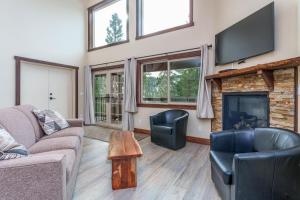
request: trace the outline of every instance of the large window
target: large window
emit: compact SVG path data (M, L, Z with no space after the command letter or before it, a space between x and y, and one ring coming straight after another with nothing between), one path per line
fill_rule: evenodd
M137 0L137 9L138 13L137 20L137 38L141 38L154 35L163 33L175 30L182 28L188 27L193 25L193 3L192 5L193 0Z
M141 80L142 89L141 96L141 103L148 104L195 104L197 96L199 82L200 70L200 59L197 57L185 59L174 60L152 63L146 63L142 65Z
M104 0L98 4L89 8L89 50L97 49L114 45L120 44L128 41L128 0Z

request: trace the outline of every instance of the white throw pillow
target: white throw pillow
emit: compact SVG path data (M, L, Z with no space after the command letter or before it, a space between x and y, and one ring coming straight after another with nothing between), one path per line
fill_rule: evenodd
M46 133L44 134L50 135L56 132L69 127L69 124L63 116L57 112L56 111L47 109L45 110L34 109L32 112L34 113L38 120L40 125L44 131Z
M28 152L26 148L22 145L17 143L13 137L12 138L11 134L4 129L0 129L0 160L5 160L23 157L28 155Z

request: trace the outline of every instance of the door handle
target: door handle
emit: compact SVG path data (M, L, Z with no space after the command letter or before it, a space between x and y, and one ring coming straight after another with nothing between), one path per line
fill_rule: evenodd
M51 100L55 100L57 98L51 97L48 98Z

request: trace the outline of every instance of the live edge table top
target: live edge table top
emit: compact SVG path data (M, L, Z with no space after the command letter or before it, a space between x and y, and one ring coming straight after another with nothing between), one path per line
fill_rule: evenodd
M133 132L127 131L116 131L112 132L109 146L108 159L111 160L120 159L133 158L140 157L144 154L143 153L139 144L135 138Z

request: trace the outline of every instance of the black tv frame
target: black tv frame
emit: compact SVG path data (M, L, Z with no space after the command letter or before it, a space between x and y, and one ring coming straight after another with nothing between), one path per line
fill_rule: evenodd
M258 56L271 52L275 50L275 3L273 2L269 4L257 11L243 19L229 27L215 35L215 66L224 65L236 62L238 62L238 64L243 63L248 59L254 57ZM230 29L233 27L237 26L237 25L242 23L248 19L248 18L258 14L256 13L267 7L272 5L273 9L273 20L270 22L272 22L273 32L273 42L272 47L270 50L262 52L256 54L230 61L222 63L218 63L217 60L217 51L218 47L217 36L221 35L221 34Z

